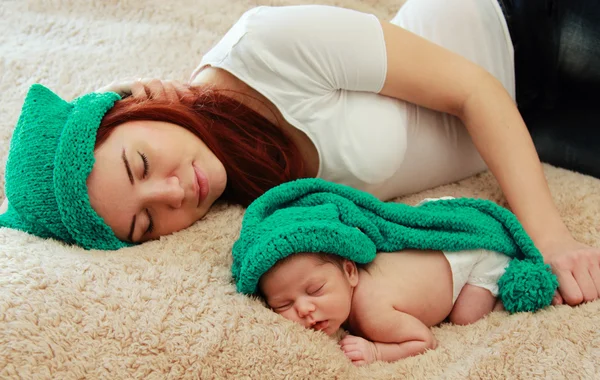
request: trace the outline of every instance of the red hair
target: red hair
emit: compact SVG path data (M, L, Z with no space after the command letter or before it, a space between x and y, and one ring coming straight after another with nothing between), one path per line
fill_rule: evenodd
M298 148L282 129L258 113L238 101L223 95L216 90L205 90L191 88L196 98L190 101L176 103L156 100L141 100L129 97L117 102L104 117L97 133L96 147L103 143L116 126L128 121L141 120L152 120L173 123L185 128L198 136L224 165L227 175L227 185L221 199L246 206L269 189L285 182L307 176L305 165Z

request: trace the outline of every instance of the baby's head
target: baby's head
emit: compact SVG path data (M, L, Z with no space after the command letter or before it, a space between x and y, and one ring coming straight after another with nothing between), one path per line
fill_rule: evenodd
M304 327L322 331L329 335L334 334L347 319L350 313L353 291L358 283L358 272L356 264L349 260L336 255L312 253L297 253L289 256L279 261L261 277L258 285L260 294L264 297L268 305L276 312L285 318L303 325Z

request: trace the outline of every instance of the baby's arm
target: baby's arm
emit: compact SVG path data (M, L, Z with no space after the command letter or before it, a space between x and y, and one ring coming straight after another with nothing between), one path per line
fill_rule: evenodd
M377 360L392 362L407 357L422 353L428 349L433 349L438 345L430 329L418 319L409 314L398 311L390 307L387 311L369 312L370 315L361 317L360 329L364 338L349 335L340 341L342 349L348 358L356 365L368 364Z

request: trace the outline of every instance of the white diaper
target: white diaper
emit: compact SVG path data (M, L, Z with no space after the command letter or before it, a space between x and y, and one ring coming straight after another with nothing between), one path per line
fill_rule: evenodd
M499 279L504 273L511 259L507 256L498 252L483 250L467 250L469 251L447 252L443 252L450 265L453 278L453 305L465 284L469 284L489 290L494 296L498 296L498 287L497 283Z
M453 278L453 305L465 284L469 284L489 290L494 296L498 296L498 287L497 283L499 279L504 273L511 259L506 255L496 252L479 249L477 250L472 250L453 252L443 252L450 265ZM453 199L453 197L443 197L439 198L427 198L420 202L417 206L427 202L448 199Z

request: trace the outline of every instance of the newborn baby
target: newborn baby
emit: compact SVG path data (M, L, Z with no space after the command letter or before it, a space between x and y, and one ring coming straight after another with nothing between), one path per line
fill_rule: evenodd
M259 291L271 308L279 314L306 327L333 334L342 326L354 335L348 335L340 341L341 348L353 363L359 365L371 363L377 360L392 361L417 354L436 347L436 341L429 327L436 325L448 318L451 323L468 324L476 321L502 305L496 298L498 290L497 281L502 274L510 259L504 255L484 250L449 253L434 251L407 250L402 252L378 253L373 261L365 265L358 265L354 262L336 255L308 253L296 253L280 261L259 279Z
M436 348L436 342L429 328L445 320L460 324L472 323L498 308L505 307L508 312L535 311L550 304L558 285L555 277L513 213L489 201L474 199L443 199L414 206L381 201L363 191L317 179L302 179L275 187L253 202L246 211L239 237L233 247L232 273L238 291L245 294L261 294L272 309L286 318L330 335L342 327L352 332L340 342L345 354L357 365L377 360L392 361Z

